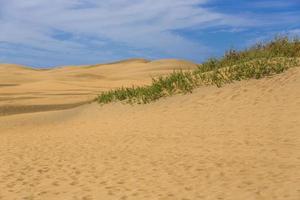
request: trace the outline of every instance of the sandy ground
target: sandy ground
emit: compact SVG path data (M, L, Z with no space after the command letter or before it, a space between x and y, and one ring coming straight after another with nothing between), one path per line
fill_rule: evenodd
M95 103L67 110L5 116L0 117L0 200L18 200L22 199L33 200L136 200L146 199L171 200L193 200L197 199L218 200L300 200L300 68L294 68L283 74L259 80L245 81L227 85L221 88L209 87L200 88L190 95L181 95L164 99L148 105L132 105L112 104L101 106Z
M141 59L132 59L130 60L108 64L104 64L88 66L72 66L60 67L49 70L38 70L22 66L5 64L0 65L0 116L4 115L42 111L65 109L75 107L92 100L102 91L123 86L142 85L151 83L151 78L160 75L170 74L174 69L188 70L197 67L197 65L188 61L178 60L165 60L149 61Z

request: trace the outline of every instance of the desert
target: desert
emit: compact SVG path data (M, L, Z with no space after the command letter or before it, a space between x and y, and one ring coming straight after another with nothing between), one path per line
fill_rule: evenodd
M151 78L161 75L165 75L170 73L175 70L190 70L196 68L197 64L188 61L171 59L153 61L149 61L144 59L132 59L114 63L82 66L65 66L48 69L37 69L24 66L8 64L0 64L0 115L16 114L21 112L32 112L62 109L75 107L92 101L100 92L120 87L128 87L134 85L143 85L151 83Z
M209 199L299 199L299 179L300 151L299 147L300 107L300 69L295 67L281 74L257 80L242 81L220 87L212 86L204 86L197 89L191 94L173 96L145 105L133 105L115 102L104 106L94 102L68 109L54 106L62 104L71 104L89 100L99 89L97 83L105 88L108 79L100 79L99 83L94 81L97 68L91 68L93 76L85 76L84 81L76 85L64 77L54 76L56 81L42 77L44 81L52 83L45 86L32 76L32 81L6 76L7 86L1 76L2 83L1 94L10 93L15 99L1 100L2 108L8 105L33 106L26 110L2 112L0 119L0 133L1 137L0 154L0 200L15 199L83 199L178 199L182 200ZM115 84L148 84L150 79L139 75L137 80L132 74L161 73L169 72L169 68L156 71L154 66L147 69L135 66L120 74L116 81L110 80ZM90 69L77 69L63 68L50 71L33 72L47 75L62 70L61 74L76 75L77 71ZM32 70L17 66L11 69L10 73L20 75ZM49 109L34 109L36 105L54 105ZM25 88L33 89L25 94L33 99L21 98ZM186 70L196 66L186 67L180 62L171 61ZM55 92L67 94L58 97L49 95Z
M75 0L0 0L0 200L300 200L300 0L253 0L249 1L235 0Z

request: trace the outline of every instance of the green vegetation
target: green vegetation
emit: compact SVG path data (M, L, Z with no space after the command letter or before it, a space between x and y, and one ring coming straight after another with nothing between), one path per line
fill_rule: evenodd
M124 87L114 90L104 92L97 97L98 102L103 104L118 101L124 101L130 103L135 103L142 104L149 103L163 97L181 93L190 93L197 87L205 85L215 85L219 87L230 82L255 78L257 79L272 75L281 73L290 68L299 64L298 59L300 56L300 40L298 39L291 40L286 37L278 37L267 43L260 43L250 48L243 51L230 50L220 59L211 58L193 71L175 71L169 75L164 77L153 78L152 85L148 86L125 88Z

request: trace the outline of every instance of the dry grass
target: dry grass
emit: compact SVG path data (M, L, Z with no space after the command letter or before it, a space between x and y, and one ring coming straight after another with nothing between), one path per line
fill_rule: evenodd
M126 88L121 88L105 92L99 95L96 100L102 104L118 101L124 101L130 103L135 103L142 104L149 103L163 97L169 96L180 93L191 93L196 88L203 85L215 85L219 87L230 82L254 78L257 79L272 75L281 73L290 68L295 67L298 63L298 57L300 57L300 43L299 39L295 39L291 40L286 37L278 37L270 42L257 44L250 48L243 51L229 50L222 58L218 59L212 58L200 65L198 69L189 72L175 71L171 74L164 77L154 78L151 85L147 86Z

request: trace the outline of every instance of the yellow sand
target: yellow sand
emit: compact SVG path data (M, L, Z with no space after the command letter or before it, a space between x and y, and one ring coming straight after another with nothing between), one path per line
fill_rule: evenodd
M95 103L67 110L4 116L0 117L0 200L24 199L31 200L140 200L144 199L175 200L193 200L197 199L214 200L300 200L300 68L294 68L282 74L259 80L244 81L227 85L221 88L205 87L197 89L193 94L170 97L148 105L124 105L119 103L102 106ZM93 92L97 91L97 84L95 80ZM57 90L61 86L57 80ZM71 75L74 69L68 69ZM61 85L67 84L67 78ZM21 88L29 87L24 84ZM76 84L76 80L69 85ZM44 93L48 92L46 87Z
M132 60L123 61L110 64L106 64L80 67L72 66L61 67L49 70L36 70L22 66L4 64L0 65L0 116L2 115L51 110L55 110L74 107L92 100L98 94L102 91L124 86L142 85L151 83L151 78L160 75L168 74L175 70L186 70L196 68L197 64L182 60L167 60L149 61L141 59L130 59Z

